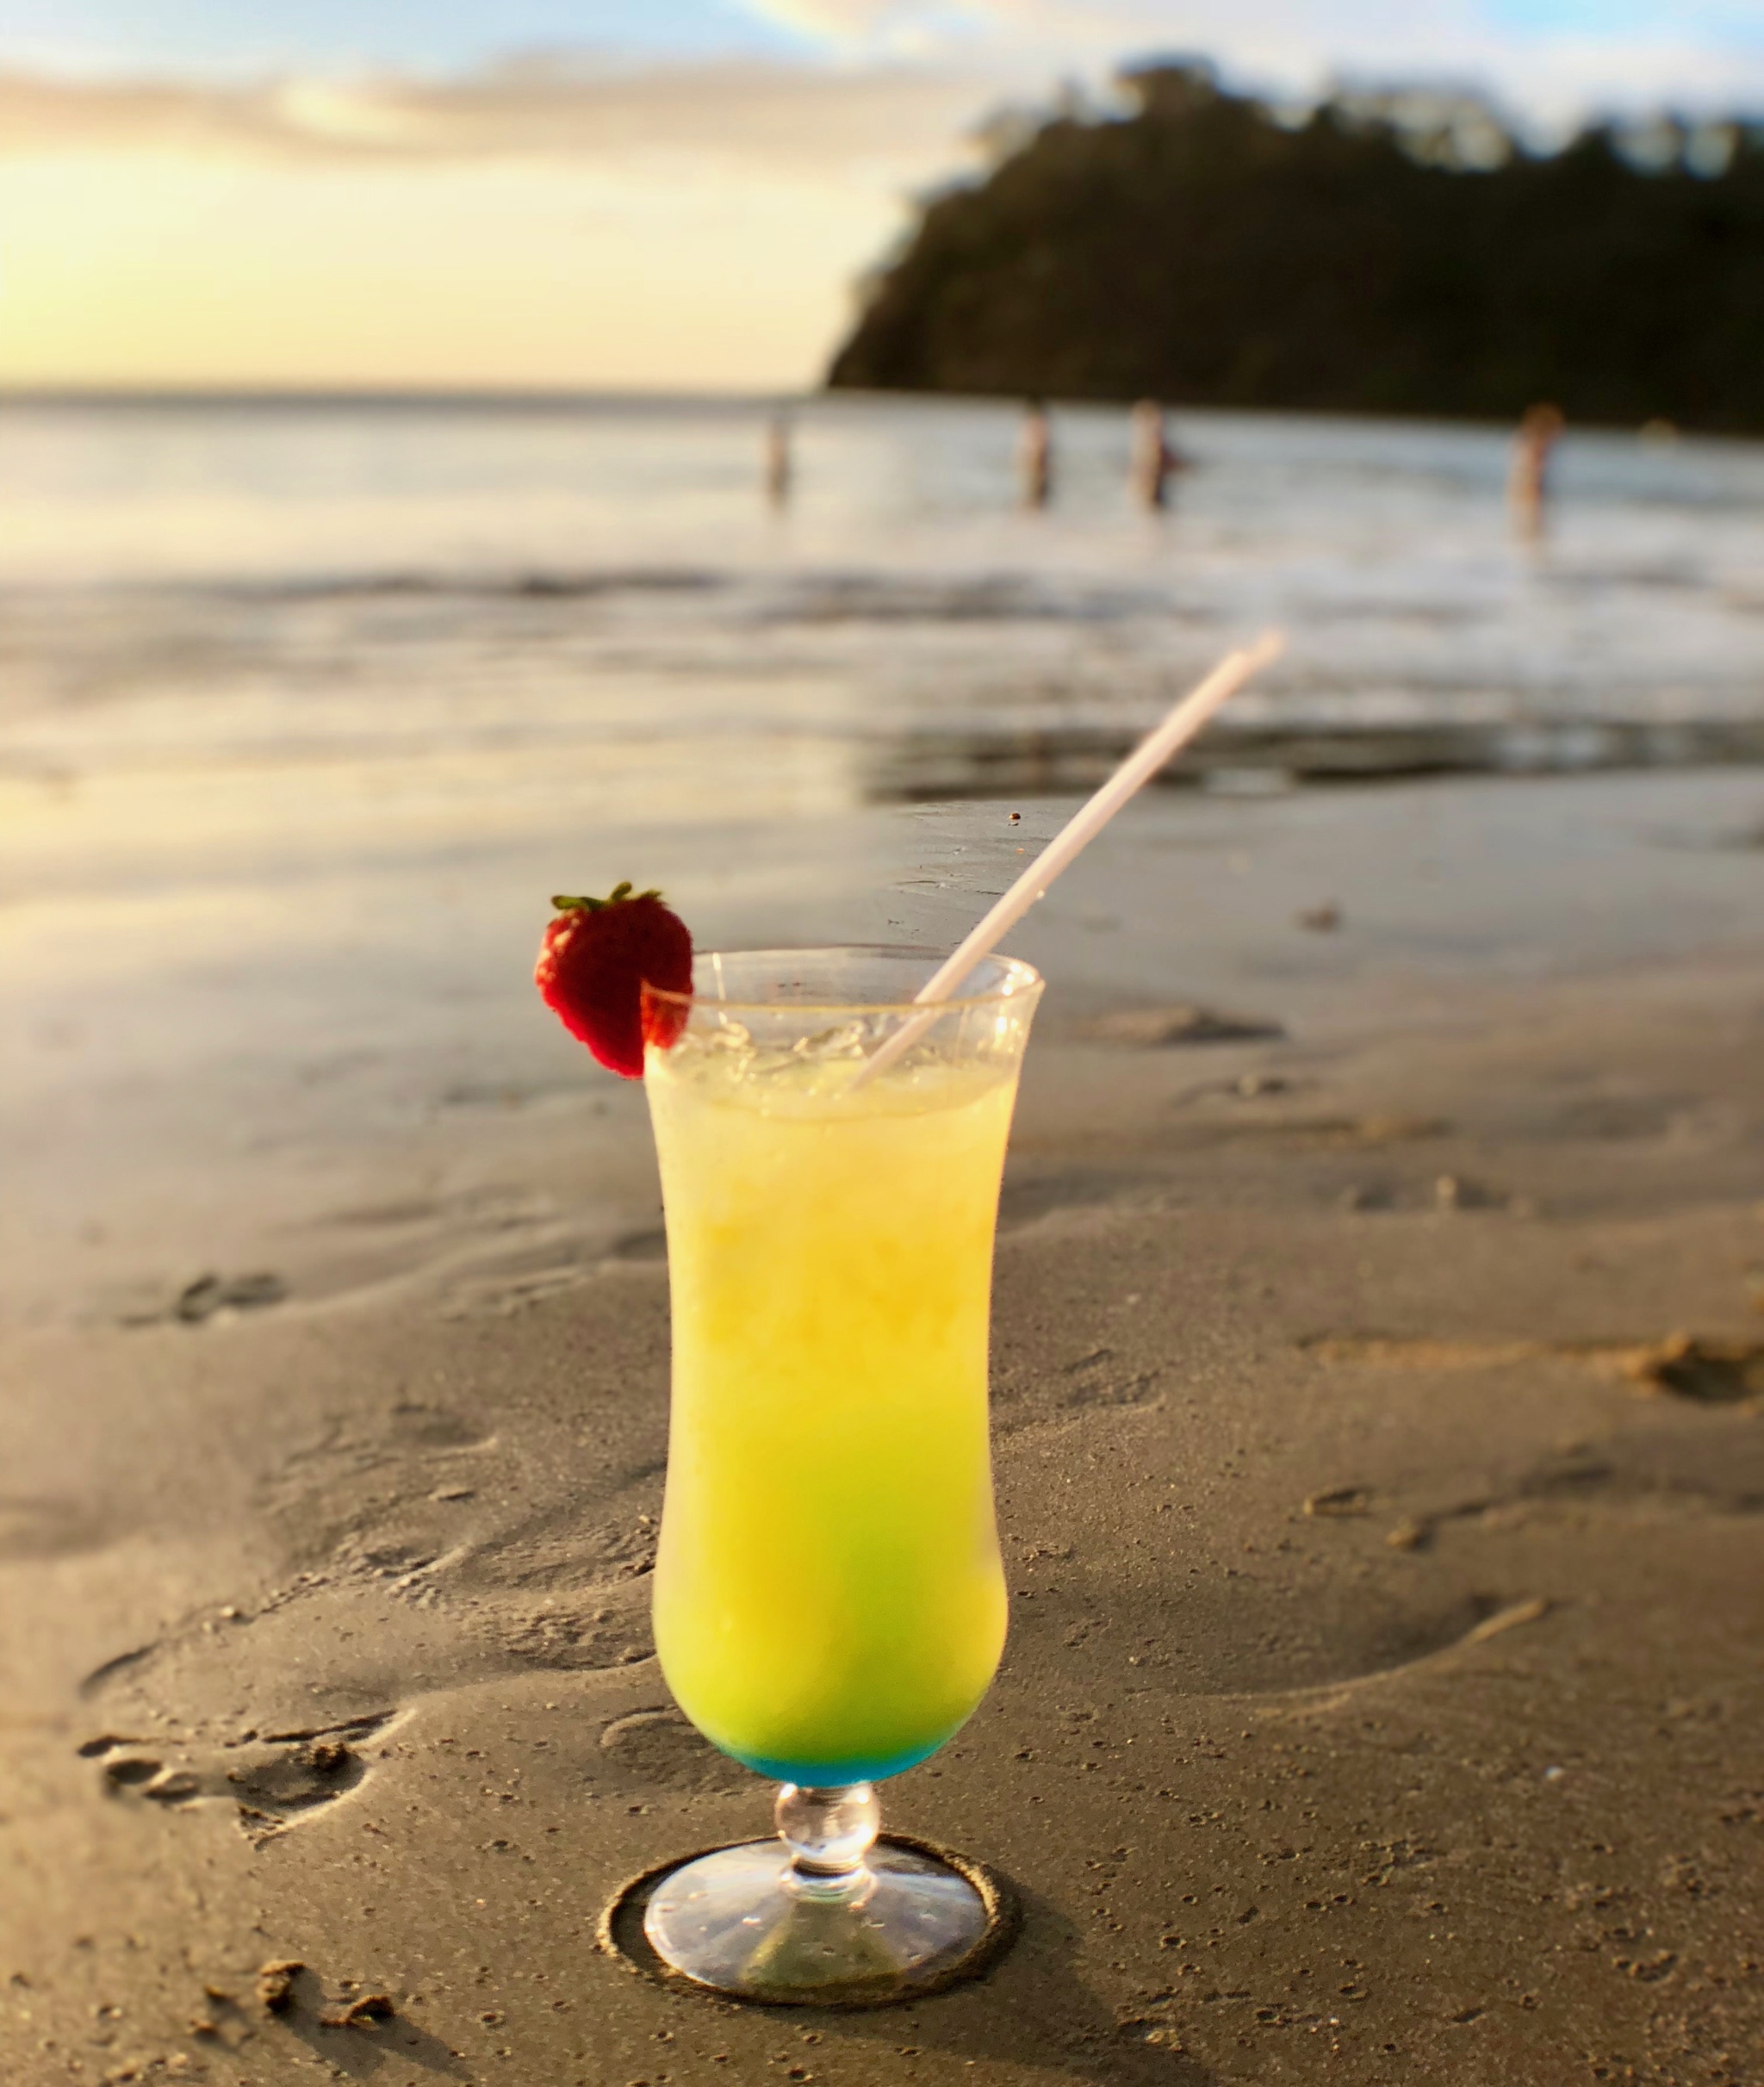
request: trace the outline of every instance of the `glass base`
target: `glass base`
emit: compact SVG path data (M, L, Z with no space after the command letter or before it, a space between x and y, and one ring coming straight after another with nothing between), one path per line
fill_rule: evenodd
M787 1785L780 1799L780 1836L715 1849L637 1881L610 1909L602 1935L638 1967L731 1997L768 2004L871 2007L920 1996L977 1973L1008 1941L1015 1926L1009 1896L987 1873L921 1842L876 1835L874 1797L865 1785L838 1792L800 1792Z
M851 1896L818 1896L797 1887L786 1853L776 1838L717 1850L685 1864L663 1878L650 1898L643 1922L645 1937L664 1963L704 1986L749 1999L828 2004L899 1997L942 1983L986 1940L991 1922L981 1892L959 1872L929 1855L884 1842L871 1851L863 1885Z

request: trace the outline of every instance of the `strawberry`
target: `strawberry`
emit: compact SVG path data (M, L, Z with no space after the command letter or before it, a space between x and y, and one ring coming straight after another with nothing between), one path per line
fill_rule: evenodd
M556 913L545 929L534 978L545 1001L599 1062L625 1078L641 1078L645 1029L641 988L645 982L665 991L691 992L693 947L690 931L654 890L634 895L627 881L606 898L561 896L552 898ZM665 1047L684 1026L685 1009L651 1010L648 1035Z

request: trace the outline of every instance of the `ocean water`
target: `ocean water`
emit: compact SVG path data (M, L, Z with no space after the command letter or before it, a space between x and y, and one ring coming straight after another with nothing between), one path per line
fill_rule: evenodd
M1230 641L1270 623L1289 631L1290 656L1225 718L1202 764L1305 773L1693 761L1764 751L1764 445L1575 432L1560 451L1556 527L1541 551L1514 544L1502 508L1507 443L1500 431L1266 415L1188 413L1172 423L1193 464L1163 516L1137 513L1125 495L1126 415L1096 408L1056 413L1056 504L1033 515L1014 506L1015 410L998 405L830 399L795 409L795 496L781 515L760 498L761 411L738 404L11 406L0 412L0 757L10 774L81 774L115 764L268 778L309 762L387 764L466 762L516 792L557 763L593 768L613 806L694 810L756 791L773 808L1082 785Z
M1508 535L1500 431L1263 415L1177 414L1172 430L1193 465L1155 518L1127 500L1125 413L1057 408L1055 503L1033 514L1015 505L1016 410L1006 405L833 398L793 408L795 488L781 512L761 498L762 408L748 402L0 404L0 1128L8 1162L0 1239L22 1295L59 1299L178 1284L271 1252L283 1270L394 1264L400 1229L337 1213L406 1208L432 1257L510 1235L530 1254L599 1196L606 1237L654 1199L640 1096L599 1080L536 1003L528 973L550 891L662 882L705 942L955 937L1082 789L1227 644L1273 623L1290 649L1196 749L1178 854L1161 856L1194 936L1145 941L1140 995L1237 989L1183 950L1276 948L1295 904L1345 889L1337 861L1365 821L1328 812L1317 778L1677 767L1673 819L1757 826L1745 764L1764 759L1764 445L1570 432L1550 540L1528 550ZM1096 992L1118 991L1129 934L1106 935L1126 833L1027 925L1025 948L1096 949ZM1475 935L1449 910L1450 885L1386 935L1394 956L1482 962L1514 905L1491 898ZM1372 935L1379 878L1363 871L1356 920Z

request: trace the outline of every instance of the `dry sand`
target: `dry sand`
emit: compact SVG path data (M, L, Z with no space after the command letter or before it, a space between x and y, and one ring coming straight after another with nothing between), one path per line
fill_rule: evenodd
M1761 2082L1764 2054L1764 852L1743 847L1759 798L1691 778L1641 798L1588 783L1382 793L1244 812L1284 826L1208 914L1152 905L1146 865L1195 824L1162 804L1024 945L1054 976L1005 1190L996 1315L997 1468L1013 1634L994 1693L955 1743L884 1792L886 1821L995 1864L1022 1894L1022 1937L986 1981L906 2009L852 2016L747 2010L656 1989L595 1949L596 1920L620 1881L668 1854L764 1829L768 1793L703 1745L671 1710L649 1647L646 1586L666 1453L667 1293L632 1096L591 1088L606 1117L509 1121L505 1152L606 1212L587 1228L539 1223L499 1260L392 1250L435 1214L363 1204L325 1233L256 1221L229 1185L210 1263L221 1276L295 1265L284 1302L191 1293L184 1316L133 1326L41 1313L9 1332L0 1480L0 2079L9 2087L134 2078L679 2087L686 2083L1371 2083ZM1571 830L1597 860L1575 932L1512 887ZM1411 932L1419 860L1449 857L1455 831L1487 871ZM1285 1034L1220 1035L1179 1010L1196 999Z

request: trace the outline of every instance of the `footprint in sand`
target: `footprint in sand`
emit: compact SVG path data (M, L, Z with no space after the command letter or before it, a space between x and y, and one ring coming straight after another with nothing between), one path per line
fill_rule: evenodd
M561 1671L594 1671L638 1663L650 1657L654 1650L649 1615L649 1598L647 1585L638 1587L590 1590L590 1600L554 1598L540 1608L494 1617L487 1626L490 1634L520 1665Z
M1012 1630L1059 1646L1060 1670L1072 1681L1085 1672L1117 1685L1123 1668L1174 1697L1282 1698L1368 1683L1463 1649L1544 1616L1549 1606L1541 1597L1475 1592L1447 1593L1360 1582L1320 1587L1299 1602L1277 1581L1236 1573L1191 1578L1163 1613L1142 1612L1132 1635L1087 1581L1084 1558L1037 1557L1022 1560L1016 1579Z
M1001 1194L999 1221L1001 1232L1010 1233L1030 1226L1047 1218L1112 1204L1133 1186L1131 1176L1107 1169L1080 1169L1007 1181Z
M631 1264L661 1264L667 1259L667 1239L665 1228L655 1227L630 1233L615 1240L608 1253L608 1259Z
M289 1562L278 1582L238 1602L192 1612L153 1643L121 1651L85 1678L80 1693L121 1732L148 1730L167 1718L180 1730L255 1724L263 1731L321 1717L333 1724L446 1686L536 1669L577 1673L629 1668L653 1656L648 1601L661 1502L660 1464L643 1457L588 1512L573 1494L534 1509L519 1498L494 1443L455 1413L404 1405L391 1410L391 1428L339 1425L283 1463L266 1483L271 1523L283 1535Z
M1062 1407L1139 1407L1158 1403L1158 1382L1163 1373L1160 1367L1137 1369L1121 1360L1111 1348L1101 1347L1062 1366L1060 1374L1066 1382L1057 1401Z
M751 1773L712 1748L673 1705L656 1705L626 1714L611 1722L601 1732L599 1762L588 1772L591 1785L606 1781L616 1788L658 1789L688 1794L738 1791L751 1787Z
M82 1743L78 1754L98 1763L102 1789L112 1799L152 1804L170 1811L221 1805L230 1807L246 1835L259 1842L320 1811L362 1786L371 1769L363 1748L396 1722L390 1711L356 1719L336 1728L252 1736L216 1750L203 1751L103 1734Z
M1224 1012L1189 1003L1169 1007L1121 1009L1101 1016L1084 1026L1081 1033L1086 1040L1140 1049L1282 1040L1287 1033L1281 1023L1268 1016Z
M469 1417L439 1405L401 1398L367 1415L331 1418L318 1436L286 1454L259 1483L259 1501L283 1538L291 1561L307 1567L328 1562L342 1545L374 1549L389 1520L449 1491L469 1490L498 1449L494 1435ZM423 1518L425 1525L436 1519L432 1507ZM427 1545L432 1557L444 1544Z
M1582 1340L1407 1339L1367 1335L1318 1335L1300 1342L1304 1351L1327 1364L1431 1371L1491 1370L1558 1359L1635 1383L1643 1393L1672 1396L1703 1404L1734 1404L1764 1401L1764 1341L1721 1339L1675 1332L1658 1340L1593 1339Z
M1538 1620L1549 1605L1535 1596L1510 1600L1496 1595L1472 1593L1415 1605L1362 1591L1358 1599L1303 1618L1270 1619L1258 1636L1225 1657L1213 1693L1276 1696L1365 1683L1482 1643L1516 1625Z
M76 1502L50 1496L0 1496L0 1562L43 1561L102 1549L115 1539L117 1531L107 1525L103 1518Z

